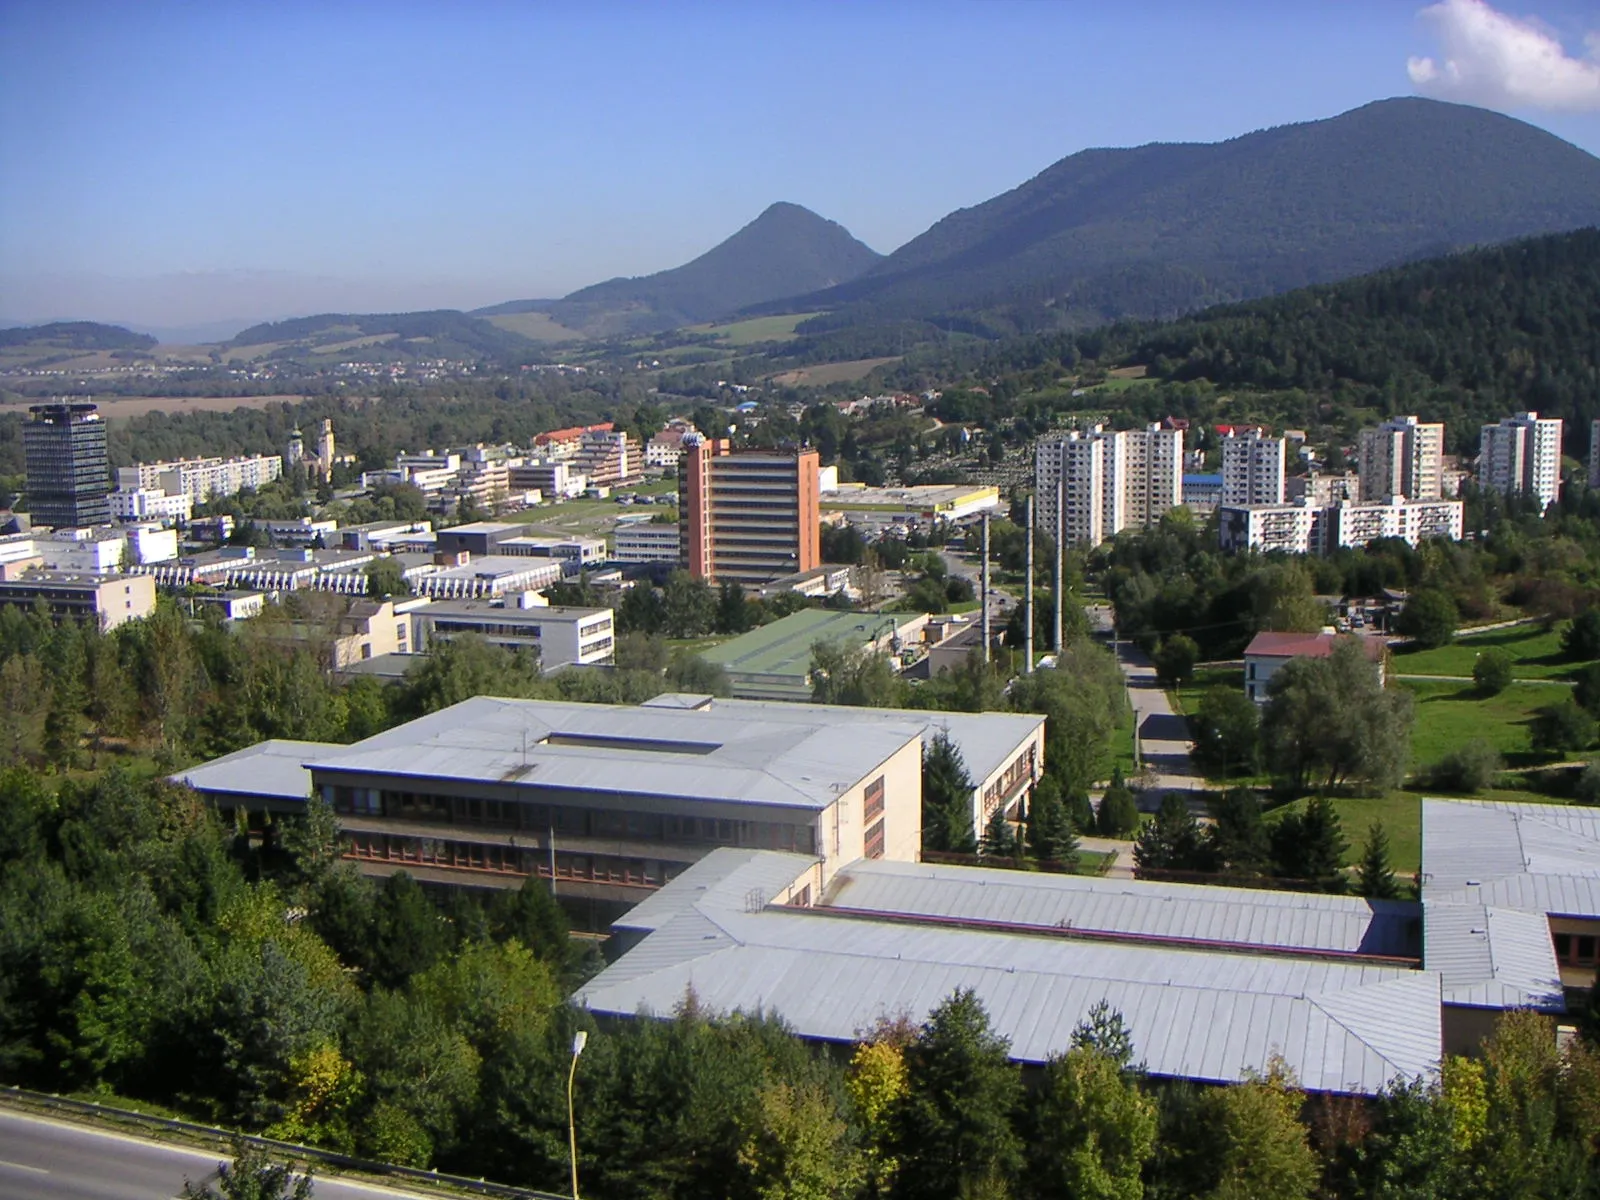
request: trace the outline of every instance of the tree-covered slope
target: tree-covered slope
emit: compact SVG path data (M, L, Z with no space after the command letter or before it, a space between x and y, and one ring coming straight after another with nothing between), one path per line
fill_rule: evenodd
M157 344L156 337L135 333L122 327L91 322L57 322L43 325L0 329L0 348L54 349L60 351L149 350Z
M722 243L683 266L641 278L616 279L582 289L551 306L550 313L561 324L597 336L660 330L718 319L746 307L802 293L812 292L854 279L881 258L841 226L795 204L777 203Z
M533 343L486 320L452 310L391 314L324 314L252 326L220 346L224 359L239 351L252 355L302 360L343 359L369 361L429 359L517 361L538 353Z
M1202 307L1357 275L1434 253L1600 223L1600 160L1534 126L1485 110L1418 99L1377 102L1327 120L1264 130L1221 143L1088 150L1060 161L1020 187L983 204L951 214L851 283L794 302L795 308L844 306L818 327L912 315L988 309L1001 329L1077 325L1122 317L1165 318Z

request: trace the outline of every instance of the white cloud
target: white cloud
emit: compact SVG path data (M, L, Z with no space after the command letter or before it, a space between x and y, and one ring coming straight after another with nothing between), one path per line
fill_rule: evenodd
M1419 90L1434 97L1500 108L1533 108L1578 111L1600 109L1600 32L1586 36L1587 57L1568 56L1559 39L1533 20L1515 18L1493 8L1483 0L1442 0L1422 10L1420 15L1432 25L1439 39L1439 57L1411 57L1407 64L1409 76Z

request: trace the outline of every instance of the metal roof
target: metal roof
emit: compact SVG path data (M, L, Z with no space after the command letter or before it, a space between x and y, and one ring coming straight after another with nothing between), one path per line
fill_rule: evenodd
M860 727L869 723L916 726L925 735L944 731L960 751L968 772L977 786L1008 763L1029 739L1042 729L1045 718L1039 715L992 712L977 713L873 708L757 700L714 698L669 692L644 703L647 708L693 708L733 716L765 716L789 722L803 722L822 727Z
M1548 921L1549 915L1600 918L1600 809L1558 805L1425 799L1422 803L1422 847L1425 966L1443 973L1445 1002L1478 1007L1529 1007L1563 1012L1564 999Z
M817 909L761 908L752 900L786 871L794 881L812 866L806 857L719 849L658 893L642 920L656 929L578 992L576 1000L596 1012L623 1015L670 1012L692 990L700 1004L715 1011L774 1011L805 1038L849 1042L884 1018L908 1017L917 1022L960 987L974 989L1015 1060L1038 1063L1069 1048L1072 1031L1101 999L1122 1013L1134 1035L1136 1054L1153 1074L1219 1082L1239 1081L1280 1053L1305 1087L1315 1090L1372 1094L1396 1076L1431 1073L1440 1056L1440 979L1434 973L1365 965L1093 943L1033 935L842 917Z
M168 776L172 782L187 784L204 793L261 797L304 802L312 792L311 773L302 765L309 757L341 748L324 743L279 739L272 739Z
M867 646L917 619L918 614L888 614L841 612L818 609L803 609L699 653L702 659L722 666L732 675L754 674L794 676L803 681L811 674L812 648L817 641L841 642L854 648Z
M844 908L1070 930L1353 955L1420 956L1421 911L1419 904L1320 894L1125 880L874 860L853 863L834 878L826 903Z
M830 727L784 719L784 706L771 713L723 713L716 709L685 710L476 697L354 744L324 752L306 762L314 772L345 772L454 780L541 789L553 788L795 807L821 811L922 733L919 726L872 722L845 740L832 735Z

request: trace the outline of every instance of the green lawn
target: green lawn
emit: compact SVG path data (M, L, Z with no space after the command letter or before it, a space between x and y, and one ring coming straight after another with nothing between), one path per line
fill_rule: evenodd
M1224 667L1202 666L1197 668L1191 681L1175 692L1168 692L1175 709L1185 715L1194 715L1198 710L1203 696L1209 691L1225 691L1242 692L1244 686L1243 669L1239 667Z
M819 314L812 312L757 318L723 325L707 324L688 327L687 333L714 333L727 346L743 347L767 342L792 340L796 336L795 329L798 324Z
M1505 756L1529 754L1528 722L1537 708L1560 700L1567 693L1567 688L1535 683L1515 683L1497 696L1482 696L1472 684L1444 681L1399 681L1415 695L1415 721L1412 737L1412 766L1425 766L1472 742L1486 742Z
M1584 664L1566 659L1561 648L1562 627L1547 631L1536 624L1497 630L1482 634L1461 636L1452 644L1435 649L1410 652L1402 650L1394 655L1392 666L1395 673L1405 675L1436 675L1470 677L1478 655L1487 649L1496 648L1506 651L1513 659L1513 676L1518 679L1549 679L1566 677Z
M1348 866L1358 865L1369 828L1375 822L1381 822L1389 839L1391 867L1403 879L1415 875L1420 868L1420 797L1397 790L1382 797L1334 797L1332 802L1348 845L1343 861ZM1275 825L1286 813L1303 811L1309 800L1301 799L1264 814L1268 825Z

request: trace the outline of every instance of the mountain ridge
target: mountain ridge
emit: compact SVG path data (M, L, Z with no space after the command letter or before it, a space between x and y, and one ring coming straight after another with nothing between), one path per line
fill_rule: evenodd
M1488 110L1409 97L1374 102L1331 118L1263 129L1217 143L1154 143L1126 149L1094 148L1065 157L1001 196L949 214L851 282L786 301L787 310L836 309L801 329L819 331L872 321L999 308L1007 310L996 333L1124 318L1167 319L1199 308L1346 278L1434 253L1600 223L1600 159L1540 129Z

